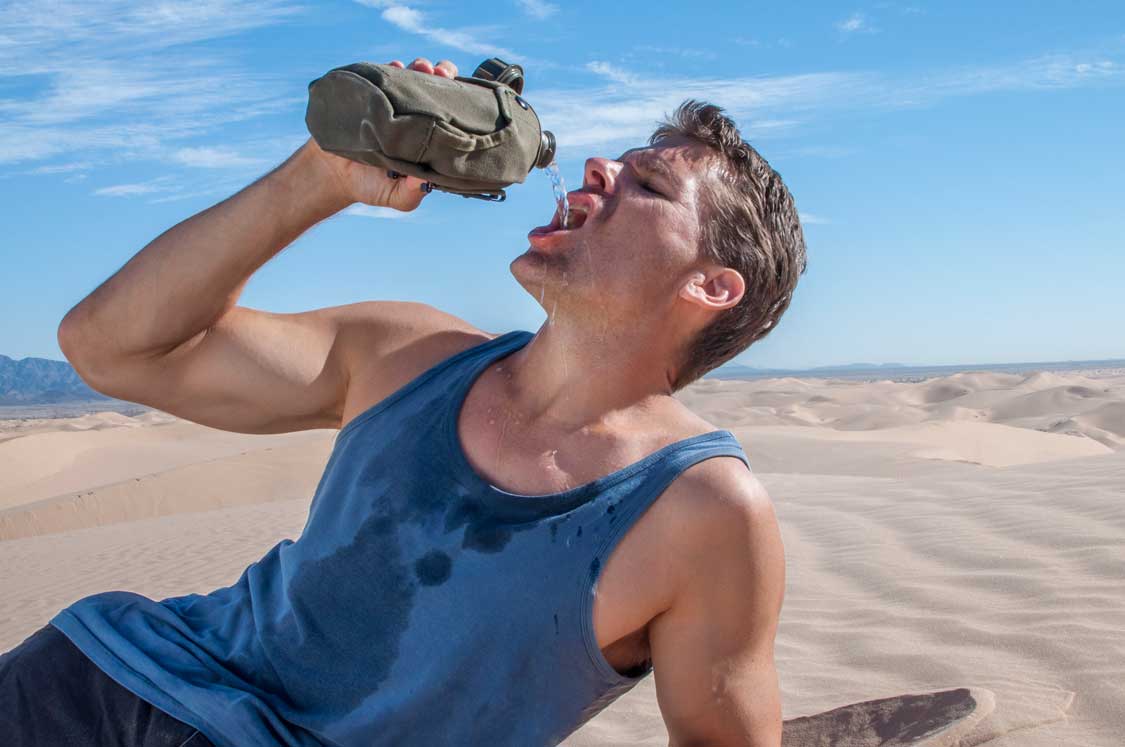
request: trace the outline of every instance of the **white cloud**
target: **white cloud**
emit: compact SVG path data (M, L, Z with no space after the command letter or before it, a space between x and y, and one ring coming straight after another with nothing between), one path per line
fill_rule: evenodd
M157 3L146 0L103 0L93 3L83 0L56 0L47 7L39 0L18 0L0 5L0 26L5 32L0 49L0 75L54 73L68 56L75 63L90 58L123 57L227 36L251 29L276 24L303 12L304 8L288 0L262 0L258 3L239 0L163 0Z
M100 188L94 191L93 195L118 197L127 196L134 196L162 192L178 191L179 188L168 183L171 177L165 176L141 183L129 183Z
M516 0L517 4L529 15L540 20L544 19L552 15L558 11L558 6L552 4L543 0Z
M663 56L670 56L674 55L691 59L706 59L711 60L715 59L719 56L713 51L688 48L674 47L667 47L646 44L633 47L634 52L640 53L641 58L646 58L652 55ZM638 55L630 53L628 56L635 59Z
M187 166L203 168L223 168L257 166L267 163L265 159L242 156L238 153L230 149L221 147L189 147L177 150L171 155L172 160Z
M423 14L418 11L405 6L392 5L384 10L382 17L389 22L405 30L417 33L425 31L423 24Z
M837 29L846 34L861 33L874 33L878 30L873 27L864 15L858 12L855 12L847 18L841 21L836 24Z
M409 212L401 211L390 208L369 205L361 203L357 203L343 210L342 214L369 218L386 219L406 219L414 217L414 211Z
M637 82L637 77L633 74L614 66L609 63L600 61L592 61L586 64L586 68L591 71L619 83L629 84L633 84Z
M37 175L42 174L68 173L78 171L82 171L90 169L94 167L94 163L87 161L75 162L49 165L40 167L30 170L24 173Z
M777 133L793 129L811 111L833 105L845 105L871 82L862 74L825 73L788 76L734 77L669 77L645 78L618 70L603 62L592 62L586 68L612 79L611 86L563 90L537 89L533 103L545 127L556 134L560 153L576 148L646 141L658 122L671 113L684 99L693 98L718 104L741 125L743 136L749 138L766 132Z
M0 86L10 77L40 84L28 97L0 100L0 163L31 161L72 152L110 151L124 157L163 157L168 142L213 131L222 125L289 108L307 99L294 95L295 86L275 72L247 71L223 53L188 48L184 46L286 21L304 9L286 0L264 0L258 4L235 0L100 0L96 3L61 0L44 9L42 3L25 1L0 4Z
M804 212L799 212L799 218L801 223L805 225L818 225L829 224L830 222L827 218Z
M509 49L491 44L478 37L473 29L450 29L434 26L428 22L425 14L413 8L395 1L380 2L376 0L355 0L366 7L382 8L381 18L405 31L423 36L435 42L477 55L494 56L500 57L509 62L527 62L526 58Z
M944 99L1005 91L1027 91L1095 85L1119 85L1125 81L1125 66L1104 54L1085 58L1063 55L1033 58L1006 65L945 70L928 74L901 76L859 72L855 73L830 72L769 76L643 76L622 70L602 61L588 62L584 68L610 79L610 85L562 89L536 89L532 102L544 126L557 136L560 160L588 152L591 147L633 146L646 141L658 122L685 99L692 98L716 104L739 124L743 137L752 141L755 137L787 135L808 123L824 119L839 111L886 111L932 105ZM846 149L816 151L813 147L805 155L845 155Z

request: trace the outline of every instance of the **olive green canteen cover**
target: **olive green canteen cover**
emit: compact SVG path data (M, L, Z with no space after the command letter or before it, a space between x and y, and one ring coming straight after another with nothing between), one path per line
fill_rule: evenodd
M528 103L510 86L490 80L461 76L451 79L388 65L360 62L333 69L310 83L306 125L321 149L353 160L418 177L446 191L464 194L497 193L512 183L522 183L539 157L542 133L539 119Z

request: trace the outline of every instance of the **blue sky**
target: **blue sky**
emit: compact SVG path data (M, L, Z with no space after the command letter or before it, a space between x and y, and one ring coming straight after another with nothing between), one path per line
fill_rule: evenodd
M467 74L493 54L526 67L526 97L559 140L559 162L569 190L579 187L585 157L613 156L645 142L655 123L687 97L722 105L790 186L803 217L810 262L789 310L774 332L734 360L749 366L799 367L864 361L933 364L1125 357L1125 135L1125 7L1119 2L640 3L503 0L488 4L413 0L314 2L208 0L144 2L82 2L9 2L0 7L0 354L61 359L54 333L64 313L162 231L227 197L280 163L308 137L303 120L309 80L349 62L450 58ZM554 204L548 176L537 170L500 205L434 192L411 214L356 208L319 224L256 273L239 301L245 306L285 312L373 299L421 300L463 317L485 330L537 329L545 315L509 274L509 261L526 249L526 231L549 220Z

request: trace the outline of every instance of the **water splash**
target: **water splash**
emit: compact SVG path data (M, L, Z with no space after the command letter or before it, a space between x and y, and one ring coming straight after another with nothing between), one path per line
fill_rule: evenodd
M568 223L569 211L569 205L565 183L556 161L552 160L552 162L544 169L551 181L553 191L556 201L562 208L562 227L566 227Z

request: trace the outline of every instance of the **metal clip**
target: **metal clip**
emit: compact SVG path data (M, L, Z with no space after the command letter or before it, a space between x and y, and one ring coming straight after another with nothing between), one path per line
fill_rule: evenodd
M422 186L422 190L429 193L435 190L446 192L452 194L458 194L466 198L474 198L492 202L503 202L506 198L506 191L501 189L495 192L477 193L467 193L455 190L447 189L430 182L424 182Z
M506 193L503 189L498 192L494 193L468 194L462 194L463 197L470 198L475 198L493 202L503 202L506 198Z

